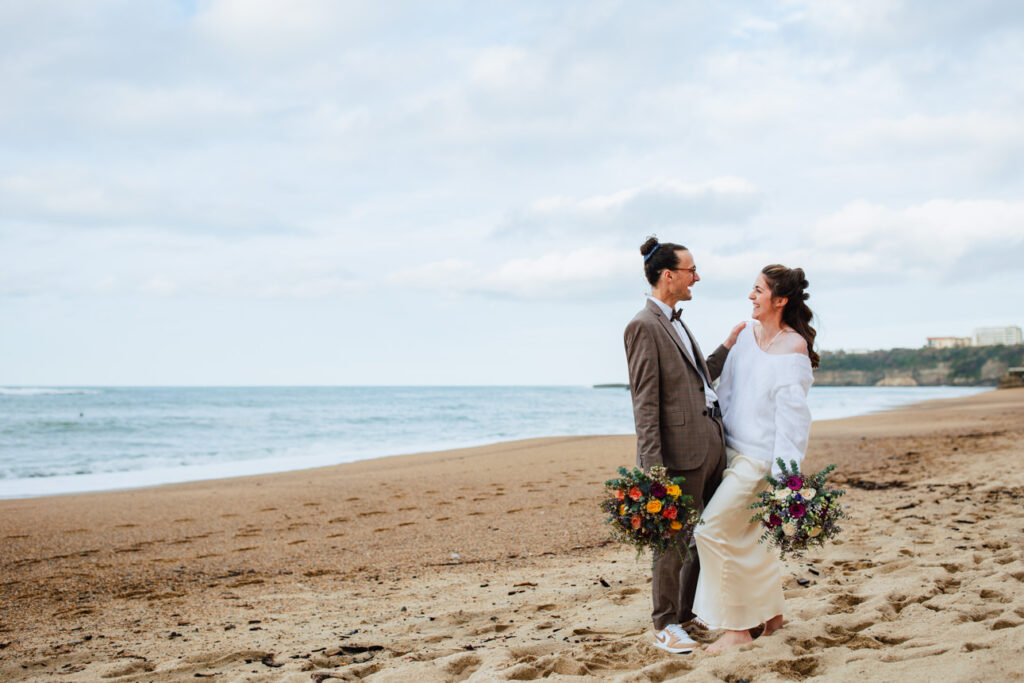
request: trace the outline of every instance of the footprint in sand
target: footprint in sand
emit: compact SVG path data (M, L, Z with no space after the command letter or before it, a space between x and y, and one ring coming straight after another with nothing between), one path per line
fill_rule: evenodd
M358 516L361 517L366 517L385 514L384 511L366 511L368 512L359 513Z
M239 548L234 550L233 552L247 552L249 551L256 550L260 547L256 546L249 546L247 547Z
M345 517L337 517L329 520L328 519L328 523L340 523L349 521L349 518Z
M399 511L407 511L418 510L419 508L415 506L407 506L405 507L401 507L400 506Z
M240 516L236 513L226 513L219 516L222 518L232 518Z
M134 661L126 664L119 664L108 670L105 674L101 675L101 679L109 679L122 677L136 674L152 672L156 669L156 664L149 662Z
M309 507L316 507L321 505L321 503L317 502L307 502L302 505Z
M336 538L340 537L345 536L345 533L335 533L333 534L327 535L326 538Z
M841 612L846 613L853 612L855 607L864 602L866 598L852 594L841 594L834 597L832 601L833 612ZM896 597L902 598L902 596L890 596L889 601L898 613L907 603L900 604Z
M359 497L351 497L346 499L346 502L353 502L361 500Z
M138 526L137 524L129 523L125 523L127 524L122 524L116 525L115 529L116 528L134 528Z
M4 538L10 540L19 539L24 539L29 538L29 535L25 534L21 534L17 535L9 535Z
M268 507L260 509L261 512L266 512L275 511L279 508L273 507Z
M397 526L400 527L408 526L416 524L416 522L413 522L409 521L407 522L403 522L398 524Z
M810 656L803 656L792 659L776 661L769 669L785 677L798 679L812 676L818 670L819 664L818 658Z
M294 545L306 543L306 540L302 539L292 541L287 544L291 545Z

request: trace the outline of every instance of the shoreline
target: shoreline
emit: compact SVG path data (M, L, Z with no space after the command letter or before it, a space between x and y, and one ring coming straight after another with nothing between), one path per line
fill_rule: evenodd
M556 680L720 680L729 676L758 680L943 678L1013 680L1024 649L1024 474L1017 466L1024 454L1024 389L1008 389L955 399L939 399L875 414L814 423L806 465L811 471L834 461L852 515L840 542L785 564L787 626L779 634L717 657L668 655L650 644L648 563L609 541L596 505L615 466L633 464L634 436L561 437L360 461L310 470L128 490L0 501L0 678L166 681L199 676L231 680L482 680L550 677Z
M402 452L384 452L367 456L353 455L352 459L324 463L325 455L301 456L295 461L285 463L279 458L227 461L170 468L161 468L75 475L60 475L22 479L0 480L0 501L55 497L84 494L147 489L204 481L217 481L312 470L384 458L435 453L444 451L497 446L522 440L587 436L632 436L631 432L526 437L466 444L429 446ZM863 415L871 415L944 398L934 398L885 406L854 415L819 419L814 423ZM981 387L971 387L981 394L993 389ZM20 486L27 490L14 492L5 489ZM965 387L939 387L960 390ZM91 486L89 481L102 482ZM861 388L857 387L828 387L833 388ZM891 387L897 391L905 387Z

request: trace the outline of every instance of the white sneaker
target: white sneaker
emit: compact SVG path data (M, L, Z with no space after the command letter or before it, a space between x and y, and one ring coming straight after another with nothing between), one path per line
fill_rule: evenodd
M697 643L690 638L685 629L680 624L671 624L664 629L655 633L654 640L655 646L672 653L679 654L689 654L697 647Z

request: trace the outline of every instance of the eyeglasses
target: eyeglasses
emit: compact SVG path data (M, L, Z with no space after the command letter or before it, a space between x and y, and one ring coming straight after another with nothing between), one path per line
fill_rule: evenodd
M665 270L678 271L682 271L689 272L692 276L696 276L697 272L697 266L693 266L689 268L668 268Z

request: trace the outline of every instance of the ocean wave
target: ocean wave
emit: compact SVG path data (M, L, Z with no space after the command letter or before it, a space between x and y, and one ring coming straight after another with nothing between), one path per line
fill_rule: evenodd
M69 395L96 394L101 393L100 391L87 389L67 389L45 388L8 388L0 387L0 395L24 396L45 395L62 395L71 394Z

